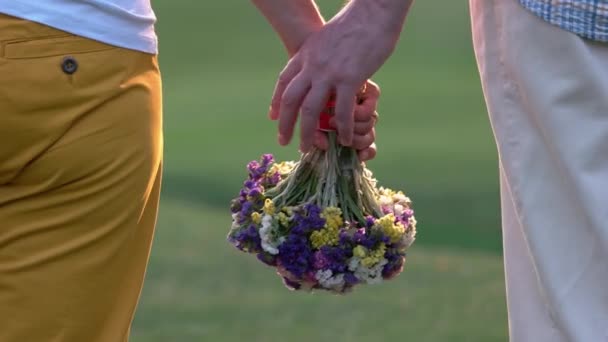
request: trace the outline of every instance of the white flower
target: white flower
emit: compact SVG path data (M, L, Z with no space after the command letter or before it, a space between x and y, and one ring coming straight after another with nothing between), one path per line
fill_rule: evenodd
M263 250L273 255L277 255L279 252L278 247L285 241L285 237L277 237L278 224L272 215L266 214L262 217L262 226L259 230L259 234L261 239L261 243Z
M401 216L404 212L404 207L400 204L395 204L394 207L394 214L397 216Z
M393 195L393 201L402 205L407 205L411 203L411 200L402 193L400 192L399 192Z
M331 270L318 270L315 274L315 279L319 281L319 282L323 282L329 279L333 274Z
M267 228L271 227L273 219L272 215L266 214L262 217L262 227L266 227Z
M354 261L352 260L358 258L352 257L349 264L349 270L352 265L358 264L354 271L354 275L360 280L369 284L376 284L382 282L382 271L384 267L388 262L389 260L383 259L377 264L370 268L363 266L358 260Z
M232 216L232 225L231 227L233 230L238 228L241 226L238 223L238 213L233 213Z
M383 195L379 197L379 204L382 206L392 206L393 202L391 198L387 196Z
M319 282L323 288L336 290L338 291L342 290L345 284L344 278L344 274L333 275L333 272L330 270L320 270L316 272L315 277Z
M344 278L344 274L338 274L328 279L322 283L320 284L326 288L333 289L339 291L344 287L345 283Z
M415 241L416 231L415 229L411 229L405 236L404 239L403 244L405 247L406 248L410 247L413 243Z
M353 257L349 260L348 269L353 272L358 268L358 267L360 263L360 259L357 257Z
M409 226L414 227L415 229L415 227L417 223L417 222L414 216L410 216L408 222Z

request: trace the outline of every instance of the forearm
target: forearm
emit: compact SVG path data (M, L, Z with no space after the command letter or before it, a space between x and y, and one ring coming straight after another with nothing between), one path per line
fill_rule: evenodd
M310 34L320 29L324 24L324 20L313 0L251 0L254 4L265 17L277 33L281 39L290 56L296 53L301 45Z
M406 17L414 0L351 0L334 19L342 20L348 17L351 23L366 27L371 30L376 30L378 34L383 34L391 36L393 38L398 39L404 24Z

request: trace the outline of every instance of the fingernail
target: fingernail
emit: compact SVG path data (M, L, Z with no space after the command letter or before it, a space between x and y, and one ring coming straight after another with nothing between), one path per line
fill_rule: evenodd
M278 137L279 144L285 146L283 145L287 145L288 141L287 141L286 137L281 134L279 134Z
M271 120L277 120L278 116L278 114L275 109L271 106L269 109L268 115Z

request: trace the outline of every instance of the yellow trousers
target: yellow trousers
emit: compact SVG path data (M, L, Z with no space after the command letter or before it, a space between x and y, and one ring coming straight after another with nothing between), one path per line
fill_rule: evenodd
M0 342L108 342L127 341L131 323L141 290L152 241L159 200L162 152L161 83L156 56L114 47L23 20L0 15Z

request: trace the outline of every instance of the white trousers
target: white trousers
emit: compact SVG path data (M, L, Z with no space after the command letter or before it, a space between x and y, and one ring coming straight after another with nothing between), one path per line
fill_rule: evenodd
M504 249L510 342L593 342L608 341L608 44L593 43L547 23L529 12L515 0L470 0L474 46L486 101L500 157L501 197Z

